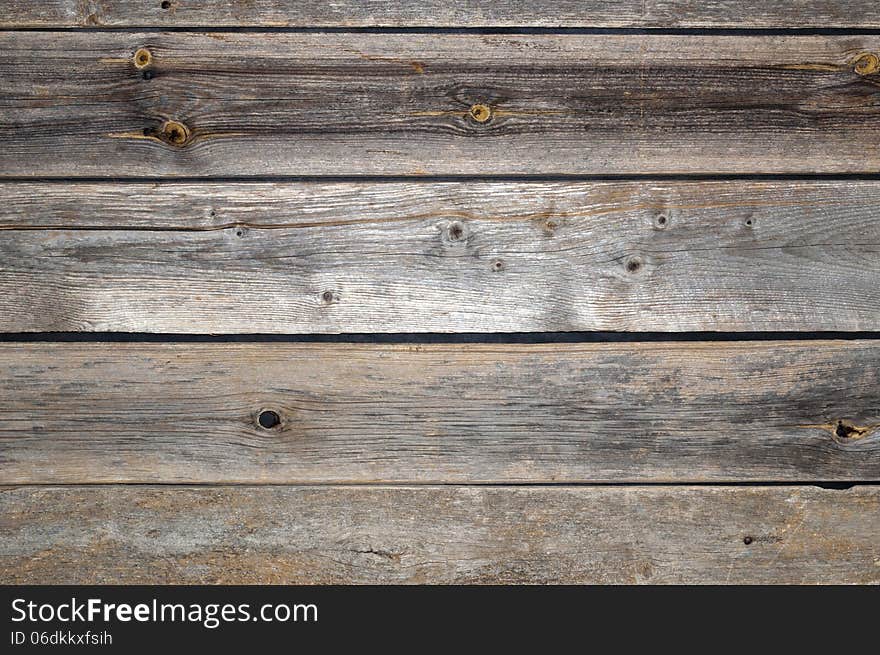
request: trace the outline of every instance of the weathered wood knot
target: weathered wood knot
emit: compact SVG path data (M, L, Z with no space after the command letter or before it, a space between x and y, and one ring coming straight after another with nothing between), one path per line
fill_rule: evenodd
M330 290L326 290L322 292L321 297L322 304L329 305L337 301L339 296Z
M453 221L447 225L445 231L447 239L452 242L456 242L464 240L468 234L464 224L459 221Z
M181 147L187 144L190 139L191 135L189 128L183 124L177 121L169 120L162 125L161 132L162 138L167 142L175 146Z
M492 117L492 109L487 105L479 103L474 105L470 108L469 113L470 117L477 123L483 124L489 121Z
M864 76L880 72L880 57L874 53L864 53L857 58L854 64L854 71L858 74Z
M639 273L642 269L644 265L642 258L638 256L631 256L626 259L624 263L625 270L629 273L634 275Z
M136 68L140 70L143 70L151 66L153 59L152 53L146 48L140 48L133 54L133 63Z

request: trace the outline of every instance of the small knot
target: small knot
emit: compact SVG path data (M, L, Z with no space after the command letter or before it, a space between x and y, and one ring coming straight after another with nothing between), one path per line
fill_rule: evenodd
M152 64L153 60L151 52L146 48L140 48L134 53L133 62L135 67L140 70L147 68Z
M337 296L330 290L327 290L321 293L321 299L324 304L330 304L337 300Z
M877 54L871 53L865 53L856 59L854 66L854 71L860 75L870 75L880 71L880 58Z
M459 221L453 221L446 227L447 240L455 242L463 240L465 238L466 234L465 226Z
M161 129L161 133L165 141L173 145L180 147L185 145L190 140L190 130L183 124L177 121L169 120L164 123Z
M484 104L478 104L473 105L470 109L469 112L470 117L475 121L482 124L488 122L492 116L492 111L490 107Z
M643 262L641 258L637 256L633 256L626 259L625 264L625 268L628 273L633 274L637 274L641 270L643 266Z

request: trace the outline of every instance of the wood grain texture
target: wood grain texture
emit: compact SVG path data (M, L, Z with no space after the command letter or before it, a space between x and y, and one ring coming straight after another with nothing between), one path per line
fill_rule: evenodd
M302 175L481 175L583 174L874 173L880 171L880 131L869 128L879 117L880 35L784 36L573 34L514 34L232 33L44 31L0 33L0 122L4 127L0 177L93 176L136 177ZM141 49L148 51L137 66L133 56Z
M441 0L338 0L331 3L299 0L253 0L213 1L172 0L166 10L155 0L5 0L0 22L1 27L140 27L144 26L183 27L195 26L304 27L316 26L337 27L637 27L822 28L880 28L874 4L863 0L793 0L770 2L763 0L556 0L552 3L521 0L460 0L454 3Z
M545 488L441 487L402 488L396 487L105 487L7 488L0 491L0 580L5 583L696 583L880 583L880 488L871 485L843 491L803 487L567 487Z
M880 205L880 182L734 181L730 182L484 183L397 182L307 183L162 183L0 183L0 331L84 331L284 333L459 332L619 330L623 331L880 330Z
M386 345L250 343L114 344L41 343L0 345L0 484L63 483L535 482L650 481L654 482L880 480L880 348L875 341L802 342ZM267 410L278 413L281 425L268 429L259 426L258 415Z

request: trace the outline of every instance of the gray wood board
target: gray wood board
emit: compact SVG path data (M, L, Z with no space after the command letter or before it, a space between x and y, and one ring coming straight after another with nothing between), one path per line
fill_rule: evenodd
M290 487L93 487L0 488L0 581L7 583L531 583L880 583L880 487L862 486L843 491L803 487Z
M481 183L434 182L144 183L2 183L0 189L0 328L6 332L65 331L112 331L197 333L511 332L602 330L639 331L880 330L880 183L861 181L739 181Z
M800 342L386 345L251 343L114 344L42 343L0 345L0 484L63 483L154 483L597 482L815 481L880 479L880 348L877 341ZM264 411L276 412L281 425L261 428L257 417Z
M789 36L749 35L516 34L234 33L35 31L0 33L0 122L4 127L0 177L120 177L341 175L722 174L745 173L875 173L880 171L880 131L870 128L880 116L878 94L880 35Z
M591 28L616 27L831 28L880 28L875 5L864 0L817 0L768 2L764 0L557 0L551 3L520 0L493 0L489 2L473 0L336 0L332 3L296 0L257 0L211 1L170 0L166 9L155 0L5 0L0 27L133 27L150 26L173 27L229 26L270 27L583 27Z

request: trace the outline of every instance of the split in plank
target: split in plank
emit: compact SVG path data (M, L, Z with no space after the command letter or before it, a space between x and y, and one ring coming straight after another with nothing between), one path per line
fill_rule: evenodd
M622 481L651 482L880 480L880 348L877 341L814 341L806 342L383 345L254 343L113 344L49 343L0 345L0 484L76 483L575 482Z
M337 583L880 583L880 487L860 486L843 491L811 487L259 487L26 487L0 489L0 579L5 583L53 584L186 583L328 584Z
M613 27L659 28L666 27L778 28L880 28L875 5L867 0L808 0L768 2L764 0L565 0L538 2L531 0L457 0L335 0L331 3L308 0L199 0L172 0L165 2L154 0L6 0L0 22L1 27L152 27L422 27L585 27L590 28Z
M4 126L4 146L0 152L0 177L171 177L295 175L427 175L843 173L880 173L880 131L868 129L880 116L880 36L732 36L592 34L413 34L325 33L37 31L0 33L0 121Z
M880 182L739 181L727 182L483 183L433 182L145 183L0 183L0 331L106 331L193 333L294 333L616 331L880 331Z

